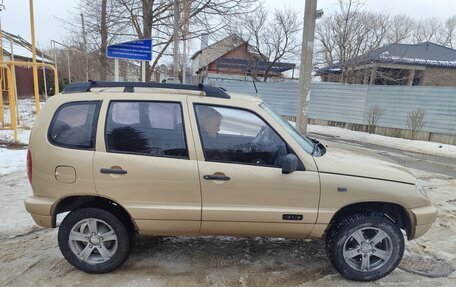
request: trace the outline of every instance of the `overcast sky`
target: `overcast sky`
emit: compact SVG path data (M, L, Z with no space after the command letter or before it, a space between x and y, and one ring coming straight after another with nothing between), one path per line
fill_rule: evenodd
M384 11L393 14L406 14L417 19L422 18L433 17L445 19L456 14L456 0L451 0L366 0L366 9L374 11ZM50 39L60 40L64 37L65 31L57 17L64 18L68 17L69 13L76 5L77 0L34 0L35 11L36 38L42 47L49 46ZM24 38L30 41L29 8L29 0L3 0L6 10L0 12L3 29L14 34L18 34ZM264 0L265 6L269 9L280 8L284 5L300 11L304 15L304 6L305 0ZM318 8L323 9L326 14L337 9L337 0L318 0Z

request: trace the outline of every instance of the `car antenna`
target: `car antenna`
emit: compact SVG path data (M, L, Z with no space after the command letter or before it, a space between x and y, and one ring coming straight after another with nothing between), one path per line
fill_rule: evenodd
M252 82L254 86L257 98L258 96L259 98L257 87L255 83L255 80L252 80Z

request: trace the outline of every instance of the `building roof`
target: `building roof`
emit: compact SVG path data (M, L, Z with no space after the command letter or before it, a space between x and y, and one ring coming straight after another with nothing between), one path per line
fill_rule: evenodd
M348 61L348 65L360 65L374 63L379 63L400 64L431 67L438 67L456 69L456 50L437 44L430 42L422 42L424 43L412 44L401 44L395 43L387 45ZM336 73L341 72L342 66L340 62L334 64L321 69L317 72L318 74L331 73Z
M269 63L266 57L262 56L250 46L247 41L243 40L240 36L233 34L200 50L193 54L191 58L193 60L198 59L197 68L198 70L217 60L217 66L223 68L256 69L254 70L264 71ZM245 44L246 44L248 53L252 55L254 59L221 59L225 54ZM285 63L277 62L270 68L272 72L280 73L294 68L297 66L292 63Z
M214 61L221 57L232 50L246 43L241 37L235 34L233 34L200 50L193 54L191 58L193 61L200 54L199 69Z
M32 54L31 50L33 45L18 35L15 35L2 30L3 36L2 40L3 54L9 57L11 56L11 48L13 49L13 53L14 57L23 60L28 61L32 61ZM44 61L48 63L53 63L53 59L49 56L37 48L36 49L36 58L38 62L42 62L44 56Z

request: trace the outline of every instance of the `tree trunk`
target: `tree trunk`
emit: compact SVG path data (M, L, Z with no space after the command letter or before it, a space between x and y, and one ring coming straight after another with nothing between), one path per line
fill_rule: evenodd
M145 39L152 38L152 21L153 17L152 12L153 0L142 0L143 25L143 38ZM153 70L150 69L150 62L146 61L146 81L150 81L153 73Z
M107 78L107 74L108 60L106 56L106 52L108 39L107 20L107 0L102 0L101 3L101 13L100 34L101 42L99 60L100 66L99 68L100 80L106 80Z

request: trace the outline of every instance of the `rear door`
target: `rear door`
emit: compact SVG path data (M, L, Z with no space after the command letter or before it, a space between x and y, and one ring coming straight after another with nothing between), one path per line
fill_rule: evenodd
M100 120L99 129L103 134L98 136L97 148L94 159L94 174L96 189L98 194L116 201L126 209L134 219L141 234L170 235L177 233L195 234L199 232L201 215L201 197L197 163L193 145L193 138L186 125L188 121L188 112L186 108L185 96L181 95L174 100L170 100L173 96L153 95L154 100L150 100L150 94L146 98L136 94L132 100L110 100L103 103L102 114L106 116Z

